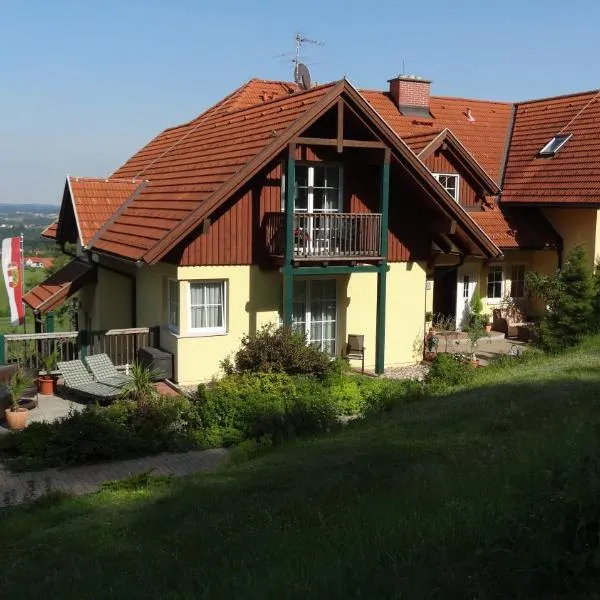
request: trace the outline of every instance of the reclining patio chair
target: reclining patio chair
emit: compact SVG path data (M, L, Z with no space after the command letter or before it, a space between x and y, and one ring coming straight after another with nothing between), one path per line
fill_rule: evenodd
M100 383L120 388L130 381L130 377L118 371L107 354L88 355L85 359L87 366L96 380Z
M110 399L115 398L121 393L118 388L95 381L81 360L71 360L73 361L58 362L57 366L64 380L64 384L65 388L77 395Z

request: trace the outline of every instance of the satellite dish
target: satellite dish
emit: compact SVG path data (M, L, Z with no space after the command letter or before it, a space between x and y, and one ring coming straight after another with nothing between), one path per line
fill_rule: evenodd
M295 79L296 83L300 86L305 90L311 89L311 78L309 70L307 66L303 63L298 63L296 67Z

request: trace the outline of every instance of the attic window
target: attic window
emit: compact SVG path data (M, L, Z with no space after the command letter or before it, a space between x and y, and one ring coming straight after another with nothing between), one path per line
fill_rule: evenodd
M554 137L538 152L539 156L544 157L551 157L557 154L557 153L566 143L572 136L572 134L560 134Z

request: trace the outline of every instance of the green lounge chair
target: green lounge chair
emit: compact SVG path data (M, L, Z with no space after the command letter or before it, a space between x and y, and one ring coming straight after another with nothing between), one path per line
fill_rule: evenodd
M63 377L65 388L76 394L93 397L98 397L108 399L117 397L121 392L118 388L95 381L81 360L71 360L73 361L58 362L57 365L59 370Z
M118 371L107 354L101 354L86 356L85 361L94 378L97 382L118 388L120 388L130 381L130 377Z

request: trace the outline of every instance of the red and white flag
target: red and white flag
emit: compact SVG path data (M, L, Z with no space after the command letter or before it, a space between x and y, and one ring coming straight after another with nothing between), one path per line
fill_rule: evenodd
M11 320L11 325L18 325L24 322L25 313L23 301L23 269L20 237L13 237L2 240L2 271L9 301Z

